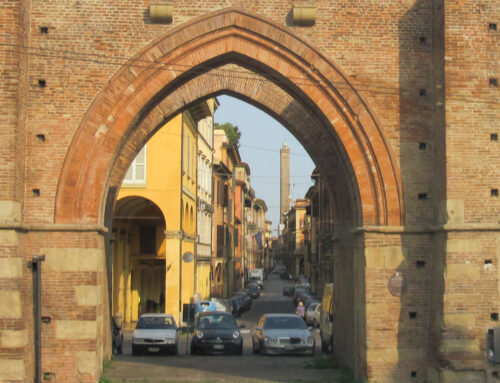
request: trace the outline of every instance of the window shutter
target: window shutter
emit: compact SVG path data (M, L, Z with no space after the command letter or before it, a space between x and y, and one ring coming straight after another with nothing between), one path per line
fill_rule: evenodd
M227 207L228 205L229 187L228 185L223 185L223 201L222 206Z

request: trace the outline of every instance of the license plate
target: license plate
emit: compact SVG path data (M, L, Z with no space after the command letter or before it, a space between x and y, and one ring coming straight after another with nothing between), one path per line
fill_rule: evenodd
M224 349L224 345L221 345L217 344L213 346L215 350L220 350Z
M148 351L151 352L159 352L159 347L148 347Z

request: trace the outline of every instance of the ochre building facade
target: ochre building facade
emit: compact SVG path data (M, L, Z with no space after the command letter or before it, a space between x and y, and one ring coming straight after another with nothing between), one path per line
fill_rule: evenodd
M500 54L498 47L499 2L437 0L332 2L316 1L309 19L294 18L299 5L290 1L173 1L172 18L165 23L151 20L148 2L53 1L43 2L16 0L2 4L0 15L2 25L0 103L1 110L0 267L0 381L33 382L37 369L58 382L97 382L103 361L110 356L110 263L113 208L121 181L139 149L165 122L199 100L226 93L252 102L284 124L306 148L332 193L337 241L333 250L336 311L335 352L340 362L351 368L358 377L380 382L488 382L497 369L487 361L486 333L498 325L500 238L500 153L498 141ZM389 291L388 286L397 271L404 279L406 288ZM42 271L41 301L34 292L33 274ZM32 343L41 334L41 361ZM46 256L40 267L32 267L33 256ZM192 187L183 198L195 212L197 202L188 200ZM45 320L39 324L33 314L38 307ZM192 295L186 285L181 290Z

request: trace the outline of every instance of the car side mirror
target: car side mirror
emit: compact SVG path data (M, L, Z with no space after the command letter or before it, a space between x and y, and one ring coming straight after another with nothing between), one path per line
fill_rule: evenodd
M247 327L243 324L242 324L237 327L240 329Z

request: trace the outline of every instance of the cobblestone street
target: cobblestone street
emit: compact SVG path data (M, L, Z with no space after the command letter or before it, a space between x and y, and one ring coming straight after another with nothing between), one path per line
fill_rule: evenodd
M179 336L179 356L132 356L130 342L132 334L131 330L126 332L126 340L124 350L124 355L117 356L105 376L115 383L220 382L347 382L350 380L340 380L341 374L339 370L330 368L313 368L322 363L322 358L331 358L331 355L324 355L321 351L318 329L313 330L316 340L316 356L269 356L253 355L252 348L251 331L255 326L259 318L263 313L277 312L295 312L291 297L282 295L282 288L287 282L282 280L276 275L270 275L266 282L260 298L254 301L251 310L247 312L238 320L238 324L244 324L245 328L241 330L244 337L244 352L242 356L198 356L186 355L186 335Z

